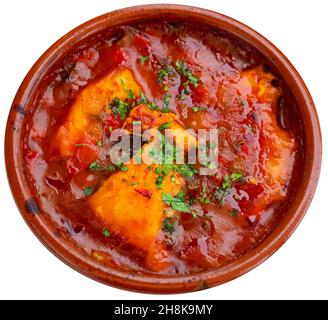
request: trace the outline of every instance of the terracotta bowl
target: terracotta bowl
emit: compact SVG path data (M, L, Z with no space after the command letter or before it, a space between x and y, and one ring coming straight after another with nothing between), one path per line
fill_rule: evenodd
M9 115L5 139L5 153L7 172L10 186L17 205L24 219L34 233L47 248L65 263L86 276L112 286L141 292L166 293L175 293L199 290L227 282L249 271L261 263L275 252L291 235L302 219L308 208L315 191L319 176L321 161L321 140L319 124L314 104L309 92L300 76L292 65L278 49L262 36L242 23L215 12L193 7L174 5L148 5L127 8L102 15L81 25L64 36L48 49L39 59L28 73L20 87L13 102ZM73 244L56 236L53 231L53 226L45 219L46 215L36 205L23 172L22 160L22 141L24 116L26 112L26 106L31 105L36 96L41 81L53 66L65 56L69 51L92 35L108 28L120 25L126 25L155 19L173 21L186 21L205 25L222 30L254 48L267 58L268 63L279 73L288 85L298 107L303 126L305 159L303 178L284 218L268 237L255 248L241 257L218 269L200 273L183 276L163 276L138 273L130 273L98 264L90 258L84 256L75 248Z

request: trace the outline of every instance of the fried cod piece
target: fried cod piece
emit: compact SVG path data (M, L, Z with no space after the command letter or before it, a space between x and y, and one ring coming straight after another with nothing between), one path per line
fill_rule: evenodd
M109 228L111 232L119 234L124 240L147 253L147 261L151 269L158 270L165 266L159 259L163 254L160 244L156 240L162 226L162 222L164 218L164 210L168 207L162 200L162 193L176 195L184 185L184 178L178 173L173 171L164 176L160 184L156 183L159 176L156 172L160 167L156 165L136 164L126 164L126 171L119 171L110 176L102 186L89 199L89 205L92 210Z
M102 122L99 116L102 111L109 112L108 107L113 98L126 99L126 86L136 95L140 88L135 80L131 71L126 68L121 68L110 73L99 81L90 84L80 91L71 107L70 113L64 123L57 132L56 141L60 154L64 156L70 156L76 143L85 142L92 142L96 143L102 134Z

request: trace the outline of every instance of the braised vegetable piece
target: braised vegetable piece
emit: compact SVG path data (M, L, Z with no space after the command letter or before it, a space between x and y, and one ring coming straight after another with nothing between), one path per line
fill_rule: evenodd
M49 218L64 240L71 241L97 264L123 269L133 273L145 271L165 275L183 275L206 271L219 267L251 250L267 237L282 219L285 209L291 202L303 169L302 129L294 99L282 79L263 57L224 34L202 26L180 23L150 22L146 24L119 27L89 39L71 52L43 81L34 111L25 115L23 150L25 170L35 200L49 212ZM123 157L117 161L111 156L114 150ZM126 141L115 129L124 129ZM126 149L121 149L124 141L128 144Z

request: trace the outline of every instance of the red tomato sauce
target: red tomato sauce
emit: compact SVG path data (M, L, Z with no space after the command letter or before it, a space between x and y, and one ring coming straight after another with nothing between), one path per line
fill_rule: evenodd
M90 39L76 48L43 80L38 99L25 118L25 133L23 147L25 173L39 205L51 221L58 236L74 242L81 251L103 264L130 270L144 270L166 274L185 274L217 268L249 251L266 238L283 217L293 198L293 191L299 182L303 166L302 129L295 102L283 80L268 64L264 57L248 46L221 32L204 27L179 24L155 23L127 26L105 32ZM183 128L201 129L218 128L219 132L218 156L219 166L214 175L202 177L196 173L190 178L186 178L184 189L184 202L197 213L178 212L176 216L162 220L166 225L160 229L156 241L160 248L155 255L157 266L153 268L147 261L147 250L141 249L131 243L119 232L112 232L111 226L94 214L89 205L89 193L95 193L105 181L119 169L91 171L89 166L94 162L110 167L110 162L106 162L109 144L107 140L113 129L123 127L122 119L111 113L101 113L97 119L97 127L103 135L97 141L86 135L76 142L69 155L60 154L56 140L58 132L65 122L80 91L118 68L129 69L148 100L162 108L164 97L169 96L168 108ZM143 197L145 202L152 198L153 192L145 187L138 186L134 188L136 196Z

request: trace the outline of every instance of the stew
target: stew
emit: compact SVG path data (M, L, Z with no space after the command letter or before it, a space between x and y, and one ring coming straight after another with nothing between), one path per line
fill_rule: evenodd
M292 199L294 187L298 182L302 166L301 126L295 103L284 82L259 53L225 33L205 27L181 23L154 22L112 29L90 38L72 51L43 79L37 99L26 115L23 149L25 172L36 200L46 218L51 220L56 236L73 241L78 249L99 263L128 270L154 272L164 274L185 274L217 268L249 251L266 238L282 218ZM122 161L114 161L110 155L121 140L113 141L113 135L118 130L124 131L130 143L128 151ZM214 162L201 161L200 138L197 134L201 130L213 130L217 142L213 146L205 140L205 154L212 152ZM152 129L156 129L156 136L132 149L132 141ZM189 150L197 150L198 158L193 162L177 163L178 151L185 161ZM164 133L175 128L178 133L171 141ZM158 156L167 156L167 149L171 161L153 161ZM152 146L153 141L159 142L159 149ZM134 163L139 156L143 161ZM139 133L133 131L138 125Z

